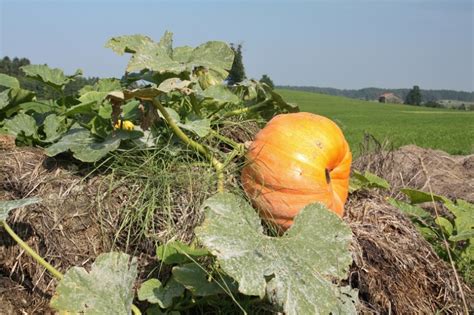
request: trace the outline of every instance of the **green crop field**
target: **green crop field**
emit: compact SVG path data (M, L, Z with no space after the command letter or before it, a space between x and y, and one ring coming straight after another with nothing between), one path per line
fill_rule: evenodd
M384 104L315 93L289 90L277 90L287 101L296 103L300 106L300 110L314 113L329 117L338 123L343 130L355 155L359 155L359 145L363 139L365 133L369 133L380 141L388 140L396 147L408 144L414 144L423 147L443 150L451 154L469 154L474 152L474 112L445 109L436 109L394 104Z

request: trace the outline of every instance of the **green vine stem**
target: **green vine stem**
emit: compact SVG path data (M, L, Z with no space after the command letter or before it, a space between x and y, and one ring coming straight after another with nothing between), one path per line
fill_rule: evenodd
M223 171L224 165L214 157L210 151L206 147L199 143L194 141L185 134L173 120L161 103L155 98L153 101L154 106L158 109L165 119L173 132L179 138L186 144L203 156L210 161L212 165L216 171L218 180L217 188L218 192L224 192L224 183L225 179Z
M35 260L41 265L47 269L53 276L60 280L63 278L63 274L57 270L57 269L47 262L37 253L26 243L15 233L7 223L6 221L3 221L3 226L7 232L19 245L22 248Z
M132 304L131 309L133 314L136 315L140 315L142 314L138 307L136 305Z
M211 130L211 134L218 139L223 142L229 145L235 150L236 150L240 153L243 153L244 151L244 146L242 143L238 143L229 138L224 136L217 132L213 130Z
M244 114L261 109L261 108L265 107L270 100L271 99L265 99L265 100L261 102L251 106L227 112L221 117L226 118L227 118L232 116Z

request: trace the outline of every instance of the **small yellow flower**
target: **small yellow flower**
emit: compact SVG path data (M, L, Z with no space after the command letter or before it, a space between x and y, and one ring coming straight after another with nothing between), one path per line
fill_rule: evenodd
M118 120L116 124L114 125L114 129L132 130L134 129L134 125L131 121L127 120L121 121L123 120Z

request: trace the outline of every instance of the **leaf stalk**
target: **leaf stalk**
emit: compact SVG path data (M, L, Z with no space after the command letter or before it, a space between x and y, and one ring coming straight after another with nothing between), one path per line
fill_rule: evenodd
M46 261L37 253L25 242L18 236L8 224L7 222L3 221L3 226L4 228L7 232L19 245L22 248L35 260L41 265L47 269L53 276L59 280L63 279L63 274L50 264Z

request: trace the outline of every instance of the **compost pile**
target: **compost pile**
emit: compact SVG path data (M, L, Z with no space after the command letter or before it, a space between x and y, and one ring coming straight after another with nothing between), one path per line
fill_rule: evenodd
M85 175L81 167L70 160L66 161L46 157L41 149L8 147L4 146L0 151L0 201L39 195L43 200L41 204L14 211L9 221L20 236L33 248L60 270L64 271L73 266L89 266L100 253L118 248L138 257L144 274L153 262L154 246L145 244L135 244L125 247L115 233L122 220L121 209L129 203L135 187L126 183L117 183L111 186L109 177L103 174ZM386 192L374 190L357 192L351 195L347 205L345 219L352 229L355 238L352 248L354 261L348 281L353 287L358 289L361 303L358 307L361 313L409 314L422 313L433 313L441 308L445 313L457 314L463 311L459 287L455 280L453 269L438 257L408 219L397 209L388 204L385 199L388 195L396 193L394 189ZM411 185L416 188L424 188L428 179L434 192L472 201L473 169L474 156L460 157L450 156L443 152L423 149L415 146L406 146L389 154L382 152L364 156L353 164L360 170L369 169L383 176L392 183L392 187ZM48 303L54 291L55 280L17 246L4 231L0 231L0 303L3 313L10 314L51 312ZM179 205L176 209L185 209L188 220L182 221L183 233L179 238L187 240L202 216L197 207L191 210ZM464 293L472 308L472 289L462 283ZM449 169L448 176L440 176L444 166ZM205 193L197 199L205 199ZM178 198L183 204L188 201Z

